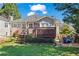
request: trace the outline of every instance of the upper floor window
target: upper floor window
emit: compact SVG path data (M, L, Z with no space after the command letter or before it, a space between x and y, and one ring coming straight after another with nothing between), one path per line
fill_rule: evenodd
M17 27L17 25L15 23L13 27Z
M6 32L5 34L7 37L8 33L8 32Z
M5 27L8 27L8 23L5 23Z
M26 29L26 24L22 24L22 28L25 29Z
M34 27L39 27L39 23L34 23Z
M42 23L42 27L44 27L44 23Z
M42 23L42 27L48 27L48 23Z
M51 27L54 25L50 24L50 28Z
M32 24L29 24L29 28L33 28Z
M17 24L18 29L20 26L21 28L21 24Z
M46 27L48 27L48 25L50 24L46 23Z

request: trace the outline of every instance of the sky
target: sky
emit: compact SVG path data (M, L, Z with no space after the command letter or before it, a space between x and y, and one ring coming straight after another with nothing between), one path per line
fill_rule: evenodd
M3 5L4 4L0 4L0 9Z
M22 19L24 19L28 16L35 14L37 14L41 16L45 15L52 16L53 16L58 19L61 20L63 19L62 12L60 12L56 10L54 5L52 4L54 3L17 3L17 7ZM2 5L3 4L0 4L0 9Z

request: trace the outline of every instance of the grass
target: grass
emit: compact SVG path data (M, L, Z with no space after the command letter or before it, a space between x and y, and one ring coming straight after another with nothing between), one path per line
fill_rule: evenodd
M79 56L79 48L77 47L64 47L58 46L60 47L54 47L53 45L49 44L39 44L35 43L27 44L29 43L25 44L20 44L8 43L10 44L5 43L5 44L0 45L0 56L61 56L59 55L64 56L76 56L74 55Z

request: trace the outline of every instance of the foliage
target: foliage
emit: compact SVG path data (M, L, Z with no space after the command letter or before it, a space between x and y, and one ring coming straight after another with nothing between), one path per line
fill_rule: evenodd
M77 3L63 3L65 4L61 3L63 4L55 4L56 8L56 10L61 11L63 11L62 15L64 15L64 19L63 20L68 23L73 23L75 25L73 25L76 30L77 33L79 33L79 4Z
M54 41L53 40L55 39L47 38L33 38L31 39L26 39L26 42L29 43L53 43Z
M5 41L5 40L0 38L0 44L4 43Z
M34 37L31 35L19 35L18 38L17 43L53 43L54 41L54 39L50 38L42 38Z
M16 38L14 37L6 37L5 42L15 42L16 40Z
M12 37L5 37L5 38L0 40L0 45L2 45L8 43L15 43L17 39L18 38Z
M79 43L79 34L75 34L74 38L75 36L75 38L74 42Z
M62 34L71 35L75 33L75 31L73 27L71 26L69 26L69 24L64 23L61 29L60 33Z
M18 11L17 7L15 3L4 3L2 8L0 10L0 15L2 15L6 17L7 19L10 15L14 17L14 20L20 18L20 15Z
M14 44L16 43L12 44L14 43L8 43L10 44L6 43L8 44L2 45L4 46L0 48L0 56L75 56L73 55L78 56L79 56L79 52L78 54L79 50L79 47L54 47L53 45L47 44L33 44L35 43L29 44L27 42L26 46L25 44Z

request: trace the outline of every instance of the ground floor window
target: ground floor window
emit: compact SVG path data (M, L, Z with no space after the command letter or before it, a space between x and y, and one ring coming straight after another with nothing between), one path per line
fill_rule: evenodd
M6 37L8 34L8 32L6 32Z

